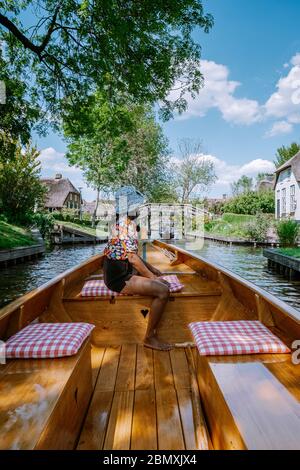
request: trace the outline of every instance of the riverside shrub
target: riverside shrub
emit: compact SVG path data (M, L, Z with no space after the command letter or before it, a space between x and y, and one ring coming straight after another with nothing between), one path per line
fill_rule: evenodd
M255 218L251 221L247 223L244 229L245 231L245 236L250 240L258 242L263 242L266 240L267 236L268 230L271 224L270 216L269 216L265 214L257 214Z
M299 225L295 220L287 219L283 219L285 220L280 220L276 225L276 230L280 243L281 244L285 246L293 246L296 244L296 240L299 233Z
M275 209L275 199L273 190L259 192L251 191L237 196L231 199L223 205L223 212L228 212L236 214L243 214L254 215L258 213L274 213Z

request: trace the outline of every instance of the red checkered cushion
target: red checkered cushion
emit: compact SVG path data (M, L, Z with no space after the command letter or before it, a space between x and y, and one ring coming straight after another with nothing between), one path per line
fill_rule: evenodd
M108 297L120 295L119 293L112 291L106 287L106 286L103 280L88 280L90 281L86 281L81 291L81 296L84 297L91 297L106 296L110 296Z
M183 289L184 285L181 284L177 276L175 275L164 275L160 277L164 279L169 283L170 286L169 287L170 292L174 293L175 292L179 292Z
M258 321L227 321L223 322L195 322L188 325L194 337L200 355L227 355L277 353L289 353L290 349L268 329L263 324Z
M88 337L95 326L87 323L35 323L26 327L10 338L6 343L6 358L51 358L75 355L78 351L85 340Z
M104 280L88 280L84 285L81 291L81 297L100 297L107 296L111 297L114 296L125 295L112 291L105 286ZM170 286L169 288L170 292L178 292L182 290L184 286L180 282L176 275L166 275L161 277L169 282Z

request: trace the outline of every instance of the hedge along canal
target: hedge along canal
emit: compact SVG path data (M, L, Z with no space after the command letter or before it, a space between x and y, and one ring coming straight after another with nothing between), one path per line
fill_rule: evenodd
M267 260L263 257L263 249L246 246L230 246L206 240L203 249L194 252L233 271L300 310L300 281L289 281L274 269L268 269ZM0 289L0 306L3 306L23 294L37 287L66 270L80 263L90 257L102 251L104 245L79 245L81 246L56 247L46 253L42 258L29 261L23 264L19 264L5 268L1 266ZM180 246L186 247L183 242L175 242Z

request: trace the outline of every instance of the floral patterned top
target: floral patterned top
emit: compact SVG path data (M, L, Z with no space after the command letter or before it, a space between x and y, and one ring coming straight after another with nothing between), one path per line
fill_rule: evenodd
M107 258L117 260L126 260L128 256L128 253L132 252L137 253L138 251L138 240L136 224L129 219L130 218L125 217L125 219L120 220L113 228L111 231L111 235L106 246L104 250L104 254Z

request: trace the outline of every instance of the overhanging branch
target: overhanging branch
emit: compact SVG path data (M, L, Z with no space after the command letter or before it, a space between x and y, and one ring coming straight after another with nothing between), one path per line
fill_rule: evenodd
M37 54L41 60L41 55L47 46L51 38L51 36L54 30L60 6L58 6L55 11L50 24L47 32L41 44L40 45L36 45L21 32L11 20L0 13L0 24L10 31L24 46L26 48Z

